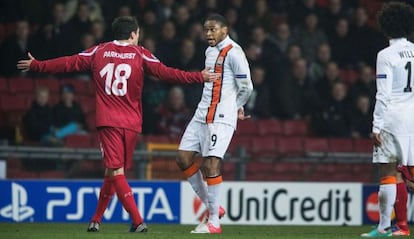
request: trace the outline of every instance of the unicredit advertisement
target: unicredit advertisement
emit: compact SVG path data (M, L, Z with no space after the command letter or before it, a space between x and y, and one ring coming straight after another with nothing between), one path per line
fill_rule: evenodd
M362 223L363 213L362 184L356 183L299 183L225 182L222 186L220 200L227 213L220 221L224 224L275 225L358 225ZM99 195L101 181L73 180L52 181L42 180L1 180L0 185L0 222L88 222L94 213ZM206 211L204 204L196 197L188 182L151 182L131 181L130 184L138 207L147 223L170 223L197 224ZM103 222L130 222L129 216L123 209L115 196L109 204L103 218Z
M5 180L0 182L0 222L88 222L93 215L96 207L102 181L46 181L38 180L34 181L18 180ZM151 223L180 223L180 182L135 182L130 183L138 207L146 222ZM130 222L129 216L118 201L115 195L104 214L103 221L118 222Z
M358 183L301 183L245 182L224 182L221 191L220 200L227 213L225 217L220 220L224 224L272 225L361 225L362 221L362 184ZM182 182L181 221L184 224L196 224L202 217L206 210L204 205L193 192L190 186L187 182Z

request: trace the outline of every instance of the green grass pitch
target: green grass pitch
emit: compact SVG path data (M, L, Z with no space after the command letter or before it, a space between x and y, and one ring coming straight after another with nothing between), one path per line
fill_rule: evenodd
M91 239L121 239L134 238L157 239L201 239L206 238L229 239L302 239L320 239L324 238L329 239L333 238L350 239L360 238L359 234L371 230L372 226L252 226L224 225L222 228L224 232L220 235L196 235L188 233L196 226L190 225L165 225L157 224L149 225L149 231L145 234L125 232L129 229L127 224L105 224L101 225L101 231L97 233L86 233L87 224L69 223L0 223L0 238L9 239Z

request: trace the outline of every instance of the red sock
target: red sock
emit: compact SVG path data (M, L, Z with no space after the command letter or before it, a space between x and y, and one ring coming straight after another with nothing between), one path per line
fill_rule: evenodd
M396 200L394 205L395 215L395 220L398 227L403 230L409 230L407 222L407 197L408 199L406 184L403 182L397 184L397 191Z
M125 175L118 175L113 177L113 184L115 188L117 195L118 199L121 203L125 209L130 215L132 220L132 225L137 226L143 222L142 218L138 210L133 194L129 185L126 180Z
M101 223L102 217L107 207L115 192L115 189L113 185L112 181L109 177L105 177L104 180L103 185L102 185L97 206L96 211L91 221Z

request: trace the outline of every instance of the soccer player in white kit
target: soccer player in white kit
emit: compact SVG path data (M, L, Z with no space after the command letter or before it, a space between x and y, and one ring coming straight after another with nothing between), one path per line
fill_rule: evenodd
M374 145L373 162L378 164L380 180L379 193L378 191L380 214L380 220L378 226L370 232L360 235L363 237L385 237L392 236L391 225L391 215L396 198L396 167L398 162L404 165L414 166L414 93L412 84L414 61L414 44L408 41L407 37L414 32L414 10L410 5L395 2L393 3L385 4L378 15L378 23L381 30L390 40L390 46L380 51L377 57L377 86L376 103L375 105L372 136Z
M211 14L204 23L204 33L209 45L205 53L205 66L217 73L217 80L204 85L202 96L192 120L187 127L181 140L178 153L177 163L194 190L206 206L209 212L208 221L203 222L194 229L191 233L204 233L217 234L222 232L219 219L224 213L224 209L219 206L219 190L223 180L220 171L221 162L230 143L237 123L237 119L243 120L247 118L244 114L243 106L248 100L253 88L250 76L250 69L245 55L241 47L228 36L228 22L223 16L216 14ZM193 159L197 152L203 157L203 164L201 170ZM203 179L203 174L206 179L207 185Z

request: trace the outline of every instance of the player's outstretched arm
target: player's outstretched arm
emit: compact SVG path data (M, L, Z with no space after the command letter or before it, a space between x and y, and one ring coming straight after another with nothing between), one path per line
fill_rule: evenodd
M147 50L145 48L141 48L142 50L143 63L144 71L149 74L163 80L175 83L196 83L211 82L217 79L220 76L216 73L210 72L208 67L200 72L188 72L166 66L161 62Z
M77 54L70 56L61 57L48 60L41 61L37 60L29 53L28 54L29 60L21 60L17 62L17 68L23 71L23 72L30 71L49 73L62 73L73 72L86 71L90 69L91 58L92 54L87 54L83 53Z

